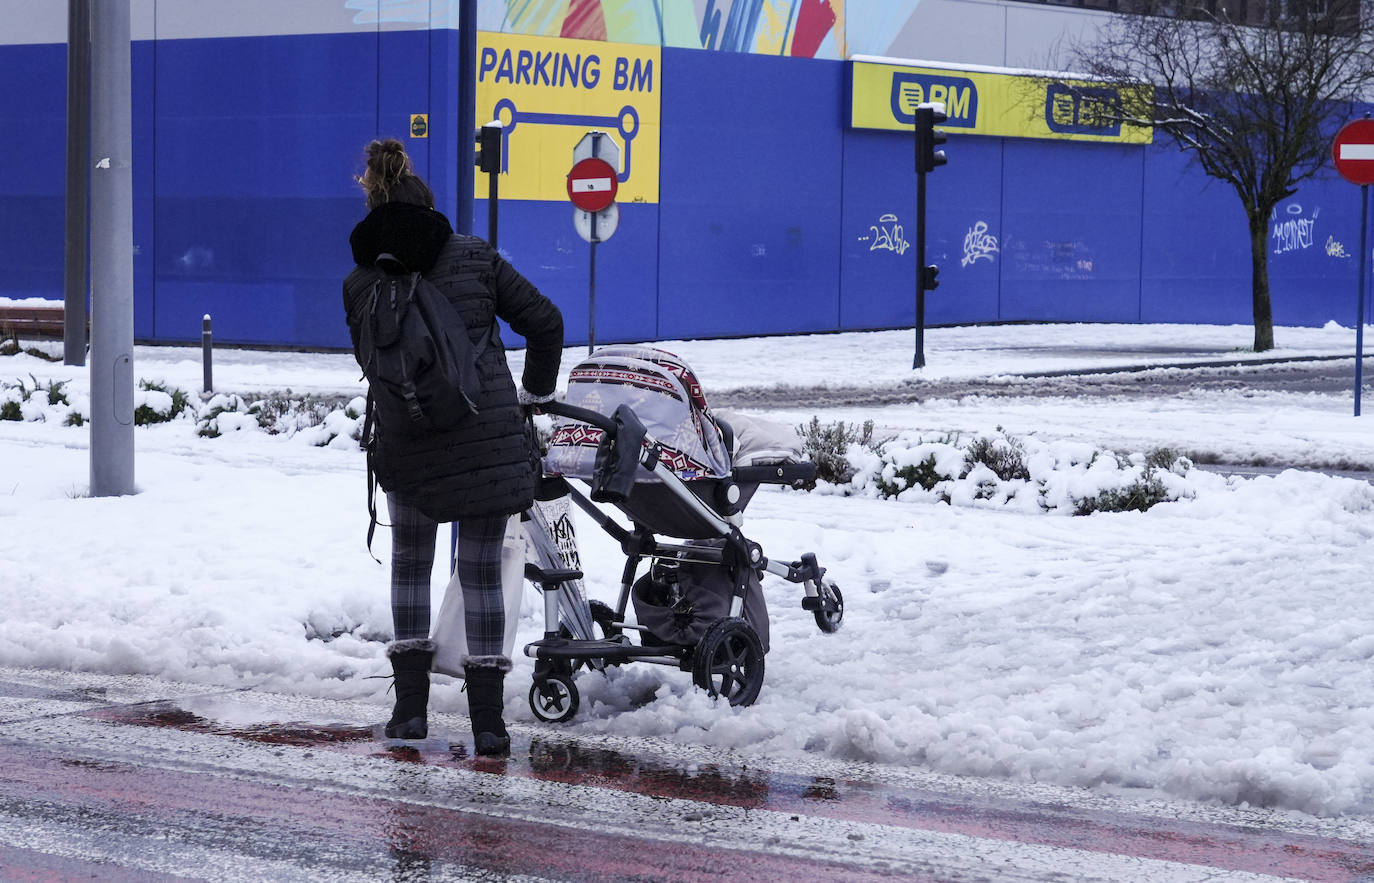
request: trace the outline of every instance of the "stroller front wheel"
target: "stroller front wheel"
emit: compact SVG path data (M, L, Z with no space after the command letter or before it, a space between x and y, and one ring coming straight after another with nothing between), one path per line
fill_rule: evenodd
M729 617L717 620L710 625L695 648L693 660L693 678L696 685L707 691L709 695L726 698L732 706L749 706L756 700L763 683L765 666L762 645L754 628L742 618Z
M844 614L844 599L839 587L831 580L826 579L819 582L819 604L813 612L817 626L823 633L834 633L840 628Z
M579 693L571 676L560 673L554 673L541 680L536 680L529 692L529 705L535 717L546 723L561 723L570 720L577 712L579 705Z

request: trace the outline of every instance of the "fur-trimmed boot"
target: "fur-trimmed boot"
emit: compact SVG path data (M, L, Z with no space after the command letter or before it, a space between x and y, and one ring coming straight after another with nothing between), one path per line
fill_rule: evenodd
M384 730L387 738L422 739L427 736L427 706L429 691L429 673L435 649L434 641L426 639L412 639L392 642L386 652L391 661L394 674L395 704L391 717Z
M503 690L505 673L511 666L510 660L503 656L491 657L469 657L464 666L469 709L476 755L504 756L509 754L510 739L503 720L504 696Z

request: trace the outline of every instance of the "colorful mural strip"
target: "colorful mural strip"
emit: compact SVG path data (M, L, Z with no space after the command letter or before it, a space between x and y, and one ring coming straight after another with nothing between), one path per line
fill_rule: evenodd
M851 101L850 124L852 128L911 131L915 108L924 102L943 103L949 119L940 126L948 132L995 136L1150 144L1154 132L1149 128L1125 127L1112 121L1108 109L1122 102L1122 94L1116 87L1049 77L906 66L854 60L851 64Z
M810 58L844 59L853 54L891 54L895 49L894 41L916 10L919 0L478 0L478 30L510 34ZM354 24L409 23L437 27L457 27L459 0L346 0L345 6L354 12Z
M571 167L573 148L589 130L606 131L620 149L617 201L657 203L659 196L659 154L662 64L660 47L549 37L531 37L478 32L477 114L480 121L499 120L503 126L501 197L512 199L567 201L566 176ZM478 172L477 193L484 185Z

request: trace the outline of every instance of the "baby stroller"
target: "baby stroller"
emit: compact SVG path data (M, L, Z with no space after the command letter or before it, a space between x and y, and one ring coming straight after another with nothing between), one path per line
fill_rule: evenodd
M643 662L675 666L692 674L695 685L740 707L754 703L762 687L768 640L768 616L759 580L766 572L803 586L802 608L812 611L817 625L826 634L839 629L845 609L842 594L811 553L789 562L771 560L741 530L743 511L761 484L799 485L815 478L815 465L776 449L755 456L736 450L733 427L710 412L694 373L677 355L646 346L611 346L598 350L570 372L566 400L541 406L555 418L540 493L543 501L566 496L617 542L626 556L616 607L586 599L570 525L553 525L537 502L524 523L530 546L525 575L544 592L546 628L544 637L525 646L525 654L537 660L529 700L534 715L545 722L569 721L577 711L580 698L572 676L579 669ZM609 504L631 520L628 528L597 505ZM568 479L587 485L588 494L581 493ZM626 621L633 604L636 623Z

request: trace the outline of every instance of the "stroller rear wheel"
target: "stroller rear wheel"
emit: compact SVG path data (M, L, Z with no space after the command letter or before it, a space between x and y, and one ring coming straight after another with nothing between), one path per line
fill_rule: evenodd
M725 697L732 706L749 706L756 700L763 684L765 667L763 649L757 633L750 624L737 616L717 620L710 625L696 646L693 659L693 678L696 685L707 691L709 695Z
M579 693L571 676L556 672L541 680L537 680L531 687L529 694L529 705L535 716L540 720L547 723L559 723L569 721L576 713L579 706Z

